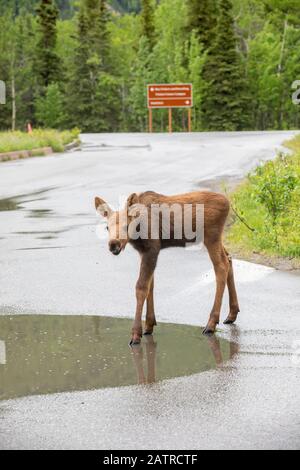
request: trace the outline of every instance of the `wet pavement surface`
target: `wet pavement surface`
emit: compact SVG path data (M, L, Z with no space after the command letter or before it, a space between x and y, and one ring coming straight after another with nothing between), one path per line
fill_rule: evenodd
M300 448L300 276L241 261L235 261L236 278L242 311L236 327L220 325L217 336L210 341L201 337L201 326L205 325L214 297L214 274L206 251L172 249L161 254L156 277L156 309L159 326L153 338L144 339L141 347L130 352L128 341L135 302L134 287L138 272L138 256L129 246L121 257L114 258L107 250L107 241L96 236L104 230L93 209L93 199L97 194L115 205L133 191L154 190L168 194L208 187L214 189L221 186L223 181L237 181L259 162L272 157L281 144L292 133L265 133L177 135L172 136L120 135L85 136L82 151L24 161L3 163L0 167L0 265L1 273L0 314L0 448L107 448L140 449L265 448ZM222 318L229 312L225 297Z

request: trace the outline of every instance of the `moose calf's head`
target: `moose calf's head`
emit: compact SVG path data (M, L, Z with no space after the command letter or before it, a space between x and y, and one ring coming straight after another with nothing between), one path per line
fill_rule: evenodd
M129 225L131 218L129 214L129 209L132 205L137 203L138 196L136 194L132 194L128 199L125 209L120 211L113 211L107 203L102 199L98 197L95 198L95 206L97 211L102 217L106 219L107 223L107 228L109 235L109 249L111 253L117 256L124 250L129 240Z

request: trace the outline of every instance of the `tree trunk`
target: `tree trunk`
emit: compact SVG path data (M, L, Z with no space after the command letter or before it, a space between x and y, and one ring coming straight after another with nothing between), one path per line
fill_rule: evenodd
M280 59L278 67L278 73L279 77L282 73L283 65L284 54L285 50L286 38L288 26L288 20L286 17L284 24L284 29L282 43L280 57Z
M15 77L13 74L11 83L12 93L12 131L15 131L16 129L16 98L15 81Z
M279 79L281 78L283 70L283 65L285 48L286 40L288 25L288 21L287 16L284 23L284 29L282 43L280 57L280 59L278 67L278 75ZM278 130L282 129L284 114L283 110L284 100L284 93L282 89L278 119Z

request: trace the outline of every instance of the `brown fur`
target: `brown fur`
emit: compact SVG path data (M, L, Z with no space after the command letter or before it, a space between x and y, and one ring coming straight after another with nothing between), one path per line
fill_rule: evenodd
M108 221L108 225L114 224L115 233L119 234L119 227L122 216L129 214L130 220L130 209L138 203L150 208L152 204L165 204L170 205L177 204L182 207L186 204L192 205L194 218L197 204L204 204L204 242L213 264L216 276L216 291L215 300L207 326L204 331L205 334L213 334L220 319L220 314L224 292L227 283L230 300L230 313L225 323L230 324L234 323L240 310L236 291L231 258L223 246L223 232L230 208L229 200L222 195L210 192L195 192L172 196L166 196L152 192L147 192L140 194L133 194L128 198L127 205L124 211L114 213L102 199L96 198L96 208ZM139 252L141 259L140 275L136 287L136 297L137 303L135 319L132 331L132 344L139 344L143 333L142 326L142 314L144 305L147 300L147 308L145 334L152 334L156 321L155 317L153 292L154 286L154 274L160 250L165 248L177 246L184 247L188 241L183 237L179 240L174 239L173 227L171 218L171 235L170 240L162 240L160 227L160 238L156 240L146 239L131 240L128 234L110 240L109 244L111 251L124 249L128 242ZM147 215L150 219L150 210ZM151 226L151 219L148 224Z

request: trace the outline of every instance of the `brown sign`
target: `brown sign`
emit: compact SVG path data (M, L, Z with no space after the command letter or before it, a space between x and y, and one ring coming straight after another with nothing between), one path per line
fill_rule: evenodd
M152 84L148 86L148 108L191 108L193 105L193 88L191 84Z

